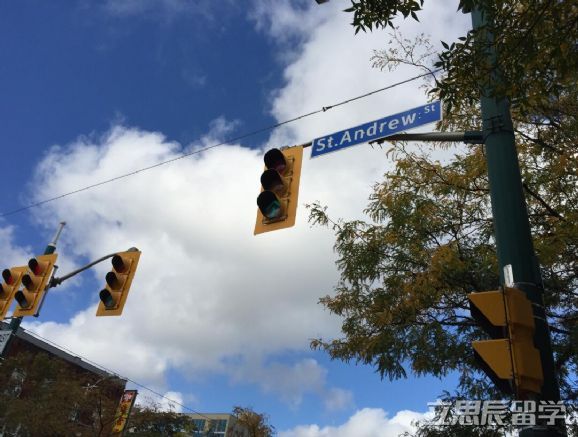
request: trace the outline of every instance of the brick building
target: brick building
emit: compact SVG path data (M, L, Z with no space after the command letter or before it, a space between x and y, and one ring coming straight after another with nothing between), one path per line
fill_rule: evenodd
M14 415L19 413L17 408L26 409L29 404L32 408L29 417L25 414L20 416L24 422L35 419L32 414L40 414L33 409L35 403L45 402L43 409L51 406L57 409L47 418L62 422L54 426L68 427L73 432L65 435L94 435L94 429L100 429L103 435L108 435L117 405L126 387L126 380L103 370L40 339L20 328L14 333L10 332L8 324L0 322L0 416L0 435L35 435L39 431L26 431L27 426L31 429L36 425L31 422L14 426ZM54 396L51 401L47 396ZM49 435L48 428L44 431Z

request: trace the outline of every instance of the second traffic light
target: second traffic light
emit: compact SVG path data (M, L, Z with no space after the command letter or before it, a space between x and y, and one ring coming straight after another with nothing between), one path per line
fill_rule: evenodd
M531 303L522 290L511 287L505 287L499 290L469 294L471 314L478 323L492 338L491 340L474 341L473 346L476 358L482 369L493 381L498 388L506 393L515 393L523 398L529 393L540 393L543 382L543 375L540 354L534 345L534 317Z
M0 284L0 320L3 320L21 283L22 277L28 268L24 267L16 267L9 269L5 269L2 273L3 283Z
M29 260L28 265L28 272L23 275L21 281L24 288L16 292L14 297L18 304L14 312L14 317L18 317L36 315L51 276L57 257L56 253L41 255Z
M275 148L268 151L264 156L265 170L261 176L262 191L257 198L258 210L254 233L255 235L266 232L290 227L295 224L299 190L299 186L302 163L303 146L295 146L282 151Z
M99 292L100 302L96 314L98 316L116 316L121 315L131 286L140 257L141 252L137 248L132 248L127 251L116 254L112 257L112 271L108 272L106 276L106 287Z

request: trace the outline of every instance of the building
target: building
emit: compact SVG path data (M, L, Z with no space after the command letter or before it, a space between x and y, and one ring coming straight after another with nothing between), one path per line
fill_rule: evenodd
M133 411L126 432L127 435L133 434L158 435L177 435L181 437L250 437L249 431L239 422L235 416L227 413L205 413L199 414L181 413L177 413L162 411L145 411L143 416L138 417L141 413Z
M249 437L249 433L247 429L239 423L234 415L224 413L220 414L185 414L191 418L195 431L190 434L194 437Z
M0 435L17 435L21 433L5 430L6 418L11 404L15 405L20 404L24 405L31 400L38 400L48 393L56 393L59 386L61 388L62 399L55 399L54 404L67 410L63 426L70 426L74 433L66 435L84 435L78 429L97 426L93 424L98 420L101 428L111 427L118 403L125 390L126 381L114 374L105 371L61 349L42 340L19 328L13 334L8 324L0 322L0 392L5 406L0 408ZM39 362L49 364L51 369L57 369L58 379L47 371L45 378L37 367ZM61 400L72 396L74 394L74 400ZM97 402L92 401L98 397ZM100 408L99 412L94 410Z

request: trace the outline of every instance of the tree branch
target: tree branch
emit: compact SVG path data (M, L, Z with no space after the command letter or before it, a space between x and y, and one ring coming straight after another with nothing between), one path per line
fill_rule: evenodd
M550 206L539 194L530 189L528 185L525 183L523 183L523 187L526 191L529 194L543 206L550 214L552 216L559 218L560 220L565 221L564 217Z

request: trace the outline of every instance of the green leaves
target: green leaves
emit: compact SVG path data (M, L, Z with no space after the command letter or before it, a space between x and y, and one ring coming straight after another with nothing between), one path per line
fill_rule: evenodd
M335 246L340 279L333 293L322 298L319 303L343 319L341 339L315 339L310 346L327 351L332 358L371 364L382 377L403 378L409 373L443 376L450 371L460 371L460 393L473 400L493 396L492 387L475 371L470 343L482 335L470 318L466 296L470 292L496 289L499 283L483 146L458 149L452 161L436 162L426 152L410 152L401 144L395 144L388 154L397 166L375 185L366 210L367 221L345 221L329 217L326 206L311 205L310 223L328 226L335 232ZM482 130L478 101L481 95L510 102L534 244L541 265L547 306L563 399L577 399L578 389L570 377L578 372L578 344L575 340L578 310L578 147L578 44L578 9L570 2L536 2L528 0L460 0L458 9L466 13L477 7L488 19L486 24L452 42L441 41L442 50L431 60L429 47L421 57L417 46L394 34L387 51L376 52L372 60L377 68L393 68L404 63L431 72L430 64L445 71L428 92L444 100L445 116L438 128L450 131ZM416 17L424 1L354 0L349 10L356 32L391 26L396 15Z
M352 6L344 10L344 12L353 13L353 19L352 24L355 29L356 35L361 29L365 32L375 29L384 28L388 26L394 28L393 21L396 15L401 14L405 19L409 16L419 22L417 12L421 10L423 5L423 0L406 0L402 1L392 0L352 0Z
M258 413L249 407L243 407L235 406L232 413L237 417L238 422L248 430L248 437L272 437L275 433L275 427L269 423L269 416L264 413Z
M386 175L383 182L376 185L366 212L373 222L335 222L334 227L336 234L335 249L339 256L338 263L341 279L334 296L326 296L321 302L333 312L345 318L343 326L344 339L338 342L324 342L319 339L311 346L326 349L332 357L351 359L374 365L381 375L391 378L404 377L409 370L418 374L430 373L440 377L464 364L462 358L467 343L455 340L457 331L473 328L467 317L462 316L466 307L465 296L469 291L497 285L497 274L486 274L496 259L489 255L487 237L491 223L485 191L478 188L485 184L484 165L478 164L484 157L478 152L474 158L461 157L460 161L448 166L429 162L427 157L408 152L400 145L392 152L397 162L395 171ZM482 270L477 277L471 270Z

